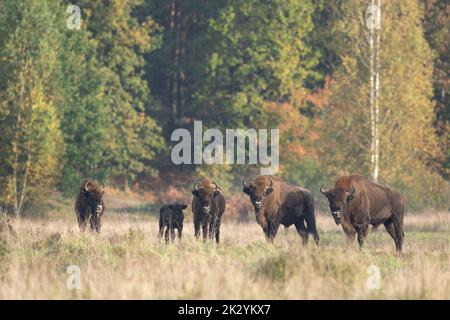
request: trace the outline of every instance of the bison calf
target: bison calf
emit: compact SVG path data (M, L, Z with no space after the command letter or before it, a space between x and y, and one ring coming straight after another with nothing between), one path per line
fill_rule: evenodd
M89 221L91 229L100 232L101 226L101 219L104 212L105 208L103 197L105 192L103 183L101 187L92 180L88 179L83 182L81 187L75 203L75 209L77 216L79 226L81 231L84 231L87 225L88 220Z
M169 229L172 241L174 241L175 235L175 229L177 229L178 237L180 241L182 236L184 215L183 210L187 208L187 205L177 202L170 202L172 203L163 204L160 209L159 234L160 239L165 232L165 238L166 244L169 240Z

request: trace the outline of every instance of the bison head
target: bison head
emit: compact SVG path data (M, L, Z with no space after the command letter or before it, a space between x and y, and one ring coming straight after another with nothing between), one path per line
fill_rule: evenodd
M104 183L103 182L101 187L100 187L94 182L93 181L88 179L84 181L80 190L82 194L86 197L87 204L91 207L93 211L98 212L102 212L103 206L103 197L105 193L104 189L105 187Z
M261 209L265 204L267 197L273 190L273 181L269 178L261 176L252 181L249 183L246 182L246 179L243 180L243 192L249 195L252 203L254 207L257 211Z
M349 202L354 198L355 187L353 185L351 193L344 188L340 187L325 189L322 184L320 188L320 192L326 196L329 202L329 205L331 212L336 224L340 224L341 216L346 213Z
M183 203L175 202L173 202L168 205L168 206L172 211L175 216L183 216L183 210L187 208L187 205Z
M202 208L204 214L209 214L211 209L211 202L213 198L220 194L220 187L213 181L207 180L209 179L205 179L198 183L195 184L192 193L199 201Z

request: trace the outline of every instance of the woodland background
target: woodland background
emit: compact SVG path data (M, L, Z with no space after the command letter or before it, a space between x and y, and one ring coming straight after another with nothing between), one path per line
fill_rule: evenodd
M170 133L177 128L192 129L193 120L202 120L204 128L280 128L280 175L290 182L310 188L320 199L318 189L323 182L329 186L338 175L358 173L370 176L369 69L369 51L364 13L370 1L350 0L215 0L137 0L119 1L1 0L0 5L0 206L19 215L32 215L49 194L56 193L69 198L77 192L83 179L89 177L103 181L110 187L127 192L162 195L148 198L152 201L188 194L197 176L210 174L237 203L242 197L242 177L258 174L259 168L248 165L220 166L173 166L170 160ZM450 6L446 0L383 0L381 29L380 170L379 181L400 189L407 195L409 211L449 208L450 153L449 146L450 115L449 46ZM71 2L81 8L81 30L69 30L65 24L69 16L65 11Z

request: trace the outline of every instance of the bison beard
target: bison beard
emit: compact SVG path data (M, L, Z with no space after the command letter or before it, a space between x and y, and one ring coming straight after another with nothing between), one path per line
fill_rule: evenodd
M208 237L212 240L215 236L217 244L219 243L220 237L220 232L221 218L225 210L225 199L219 186L213 181L208 178L205 178L194 185L192 204L192 208L194 221L195 237L198 238L200 234L200 226L202 229L204 242Z
M316 226L314 207L314 201L310 191L288 183L277 177L273 176L259 176L247 184L245 178L243 182L243 192L249 195L251 201L255 209L256 221L262 228L268 242L272 242L276 236L280 223L287 228L293 223L302 239L303 245L307 244L310 232L312 234L317 245L319 244L319 237Z
M356 234L360 249L364 248L364 240L368 233L368 226L373 225L375 229L378 225L383 224L395 243L397 251L401 251L404 239L403 225L405 200L403 195L399 192L389 187L378 184L369 180L367 177L359 175L341 176L336 182L334 188L327 189L322 186L320 190L328 199L331 211L336 223L341 225L347 237L347 244L352 244Z
M94 230L100 233L102 216L105 210L105 207L103 199L104 193L104 183L101 188L92 180L87 179L83 183L81 187L75 203L75 209L77 216L78 223L81 231L85 231L88 221L90 225L91 230Z

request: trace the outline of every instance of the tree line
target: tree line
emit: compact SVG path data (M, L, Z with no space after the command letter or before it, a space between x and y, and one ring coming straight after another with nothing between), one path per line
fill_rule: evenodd
M359 173L370 175L369 45L365 13L370 1L306 0L139 0L123 1L3 0L0 7L0 204L14 208L19 215L49 190L57 189L69 195L75 192L85 177L106 181L114 179L125 190L135 182L171 170L177 170L213 175L227 188L241 188L241 177L257 172L254 166L194 166L178 168L170 164L170 133L177 128L192 129L194 120L202 120L205 128L280 128L280 175L292 182L317 190L319 186L341 174ZM395 186L406 193L409 205L413 210L448 206L450 153L449 148L449 59L448 4L443 0L382 0L380 39L380 156L379 181ZM71 14L65 12L70 3L79 6L81 14L80 30L71 30L66 26Z

